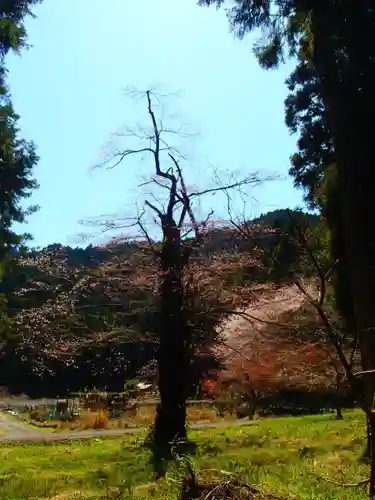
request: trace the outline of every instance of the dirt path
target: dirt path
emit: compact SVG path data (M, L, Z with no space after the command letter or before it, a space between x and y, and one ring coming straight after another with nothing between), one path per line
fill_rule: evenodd
M86 439L126 435L127 434L139 433L145 430L145 427L137 427L122 429L89 430L70 432L53 432L34 429L18 421L14 418L0 412L0 443L50 443L78 439ZM254 425L252 421L246 420L236 420L229 422L219 422L196 424L190 426L191 430L196 430L208 428L212 428L239 427L243 426Z
M21 422L16 420L16 419L9 416L0 412L0 440L7 439L9 435L10 437L14 437L21 440L26 439L34 435L34 429L27 426Z

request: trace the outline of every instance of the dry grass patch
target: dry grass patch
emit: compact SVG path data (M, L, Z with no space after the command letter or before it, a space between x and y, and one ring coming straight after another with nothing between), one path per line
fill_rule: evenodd
M31 425L36 428L41 429L50 430L58 432L63 431L63 432L90 429L117 429L133 427L148 427L153 423L157 406L151 405L149 406L143 406L139 407L136 413L126 414L120 418L110 419L107 411L86 411L73 421L69 422L59 421L47 421L37 422L31 421ZM189 424L216 422L230 422L236 419L236 415L227 415L221 418L215 409L203 406L190 406L187 411L187 420Z

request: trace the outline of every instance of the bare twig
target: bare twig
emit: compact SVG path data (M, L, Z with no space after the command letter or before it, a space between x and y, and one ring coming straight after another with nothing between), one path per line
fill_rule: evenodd
M375 376L375 369L371 370L360 371L355 373L352 375L357 378L368 377L370 377Z
M364 479L359 481L355 483L342 483L338 481L328 478L324 476L319 475L315 477L340 487L348 487L353 488L366 485L371 481L368 479Z

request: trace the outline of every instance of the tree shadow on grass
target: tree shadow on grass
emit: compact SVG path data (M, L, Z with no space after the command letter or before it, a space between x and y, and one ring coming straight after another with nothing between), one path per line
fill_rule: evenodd
M197 445L195 442L188 439L180 439L167 443L161 443L156 441L154 435L154 430L152 425L149 433L144 442L143 445L151 451L151 456L150 461L157 480L165 476L170 462L177 459L191 455L195 455L197 450Z

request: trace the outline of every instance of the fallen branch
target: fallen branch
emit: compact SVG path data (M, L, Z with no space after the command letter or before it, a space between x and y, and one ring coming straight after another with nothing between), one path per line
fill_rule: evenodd
M249 313L244 311L236 310L227 310L223 309L223 310L218 309L215 311L225 313L229 315L237 315L245 319L251 323L256 323L256 322L267 325L276 326L282 328L286 328L290 330L299 330L295 327L292 326L294 325L280 323L275 321L265 319Z
M281 498L269 493L266 493L251 485L229 472L221 470L216 472L228 476L232 476L228 480L221 482L204 483L204 482L199 483L196 478L195 474L189 466L191 474L183 478L180 500L185 500L200 499L204 500L224 499L234 500L249 499L272 500L282 500ZM210 469L206 471L214 471L214 469Z
M322 476L321 477L320 475L316 477L325 481L340 487L357 487L366 485L371 481L368 479L363 479L356 483L342 483L338 481Z

